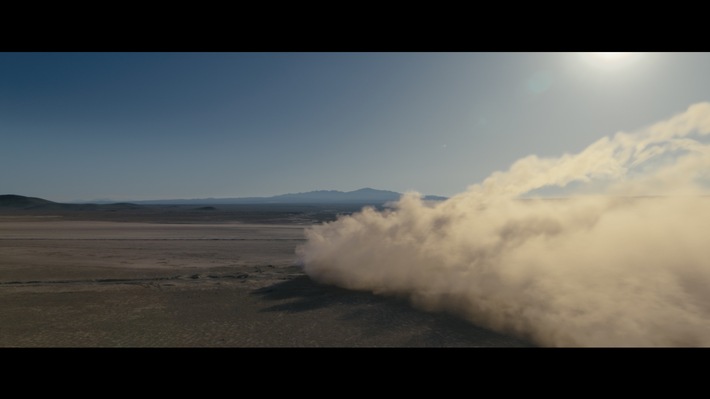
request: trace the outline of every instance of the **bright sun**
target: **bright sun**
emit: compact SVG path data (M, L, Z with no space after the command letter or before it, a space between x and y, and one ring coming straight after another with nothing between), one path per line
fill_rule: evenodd
M617 69L631 64L640 57L641 53L627 52L592 52L588 53L582 53L581 56L586 63L595 67L609 70L612 69Z
M596 52L594 53L590 53L590 55L598 59L609 62L613 62L617 61L622 60L633 55L633 53L625 52Z

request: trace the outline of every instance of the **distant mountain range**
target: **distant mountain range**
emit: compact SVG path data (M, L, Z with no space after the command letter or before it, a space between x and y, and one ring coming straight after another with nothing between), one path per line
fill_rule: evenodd
M328 203L333 204L382 204L389 202L398 200L403 194L391 191L368 188L364 188L358 190L347 192L332 190L320 190L301 193L293 193L267 197L216 198L188 199L152 200L142 201L130 201L133 203L142 204L198 205L197 204L211 205L228 204L324 204ZM426 196L422 199L434 201L447 199L446 197L434 196Z
M391 191L364 188L358 190L347 192L332 190L322 190L265 197L217 198L186 199L145 200L127 202L97 201L82 203L59 203L39 198L16 195L0 195L0 208L11 209L56 209L89 210L114 208L118 209L135 208L141 205L218 205L241 204L352 204L379 205L389 202L398 200L403 194ZM425 200L434 201L446 200L446 197L428 195L422 198Z

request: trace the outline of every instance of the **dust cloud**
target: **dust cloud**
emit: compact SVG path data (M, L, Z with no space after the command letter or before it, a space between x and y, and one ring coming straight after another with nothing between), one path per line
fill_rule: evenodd
M296 250L307 274L314 280L351 289L408 298L413 305L427 310L452 312L477 324L548 346L710 346L710 225L710 197L705 197L710 180L710 103L700 103L671 118L631 133L620 132L610 137L604 137L577 154L566 154L557 158L542 158L532 155L516 161L507 171L495 172L481 183L470 186L467 191L439 203L424 202L418 193L408 193L384 212L368 209L306 230L307 242ZM536 190L554 188L567 189L564 195L554 198L535 195Z

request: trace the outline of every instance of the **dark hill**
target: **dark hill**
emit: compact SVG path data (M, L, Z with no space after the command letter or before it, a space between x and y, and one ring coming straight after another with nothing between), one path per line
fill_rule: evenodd
M0 195L0 207L7 208L12 208L25 209L41 207L49 207L56 206L61 204L39 198L33 197L29 197L17 195Z
M131 209L139 209L144 208L140 205L129 203L97 204L69 204L54 202L39 198L16 195L0 195L0 209L15 210L57 210L80 211L100 210L103 211L113 211Z

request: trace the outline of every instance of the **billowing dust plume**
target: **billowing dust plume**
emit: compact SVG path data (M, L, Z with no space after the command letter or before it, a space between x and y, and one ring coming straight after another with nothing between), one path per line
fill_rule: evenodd
M429 310L452 312L482 326L523 338L543 346L710 346L710 197L705 197L710 168L710 102L692 105L683 113L639 131L602 138L579 153L555 158L526 157L515 162L507 172L497 172L460 194L440 203L425 203L417 193L408 193L390 209L380 212L370 209L307 230L307 242L297 250L307 274L315 280L351 289L409 298L414 305ZM542 187L575 187L575 192L558 199L523 196Z

